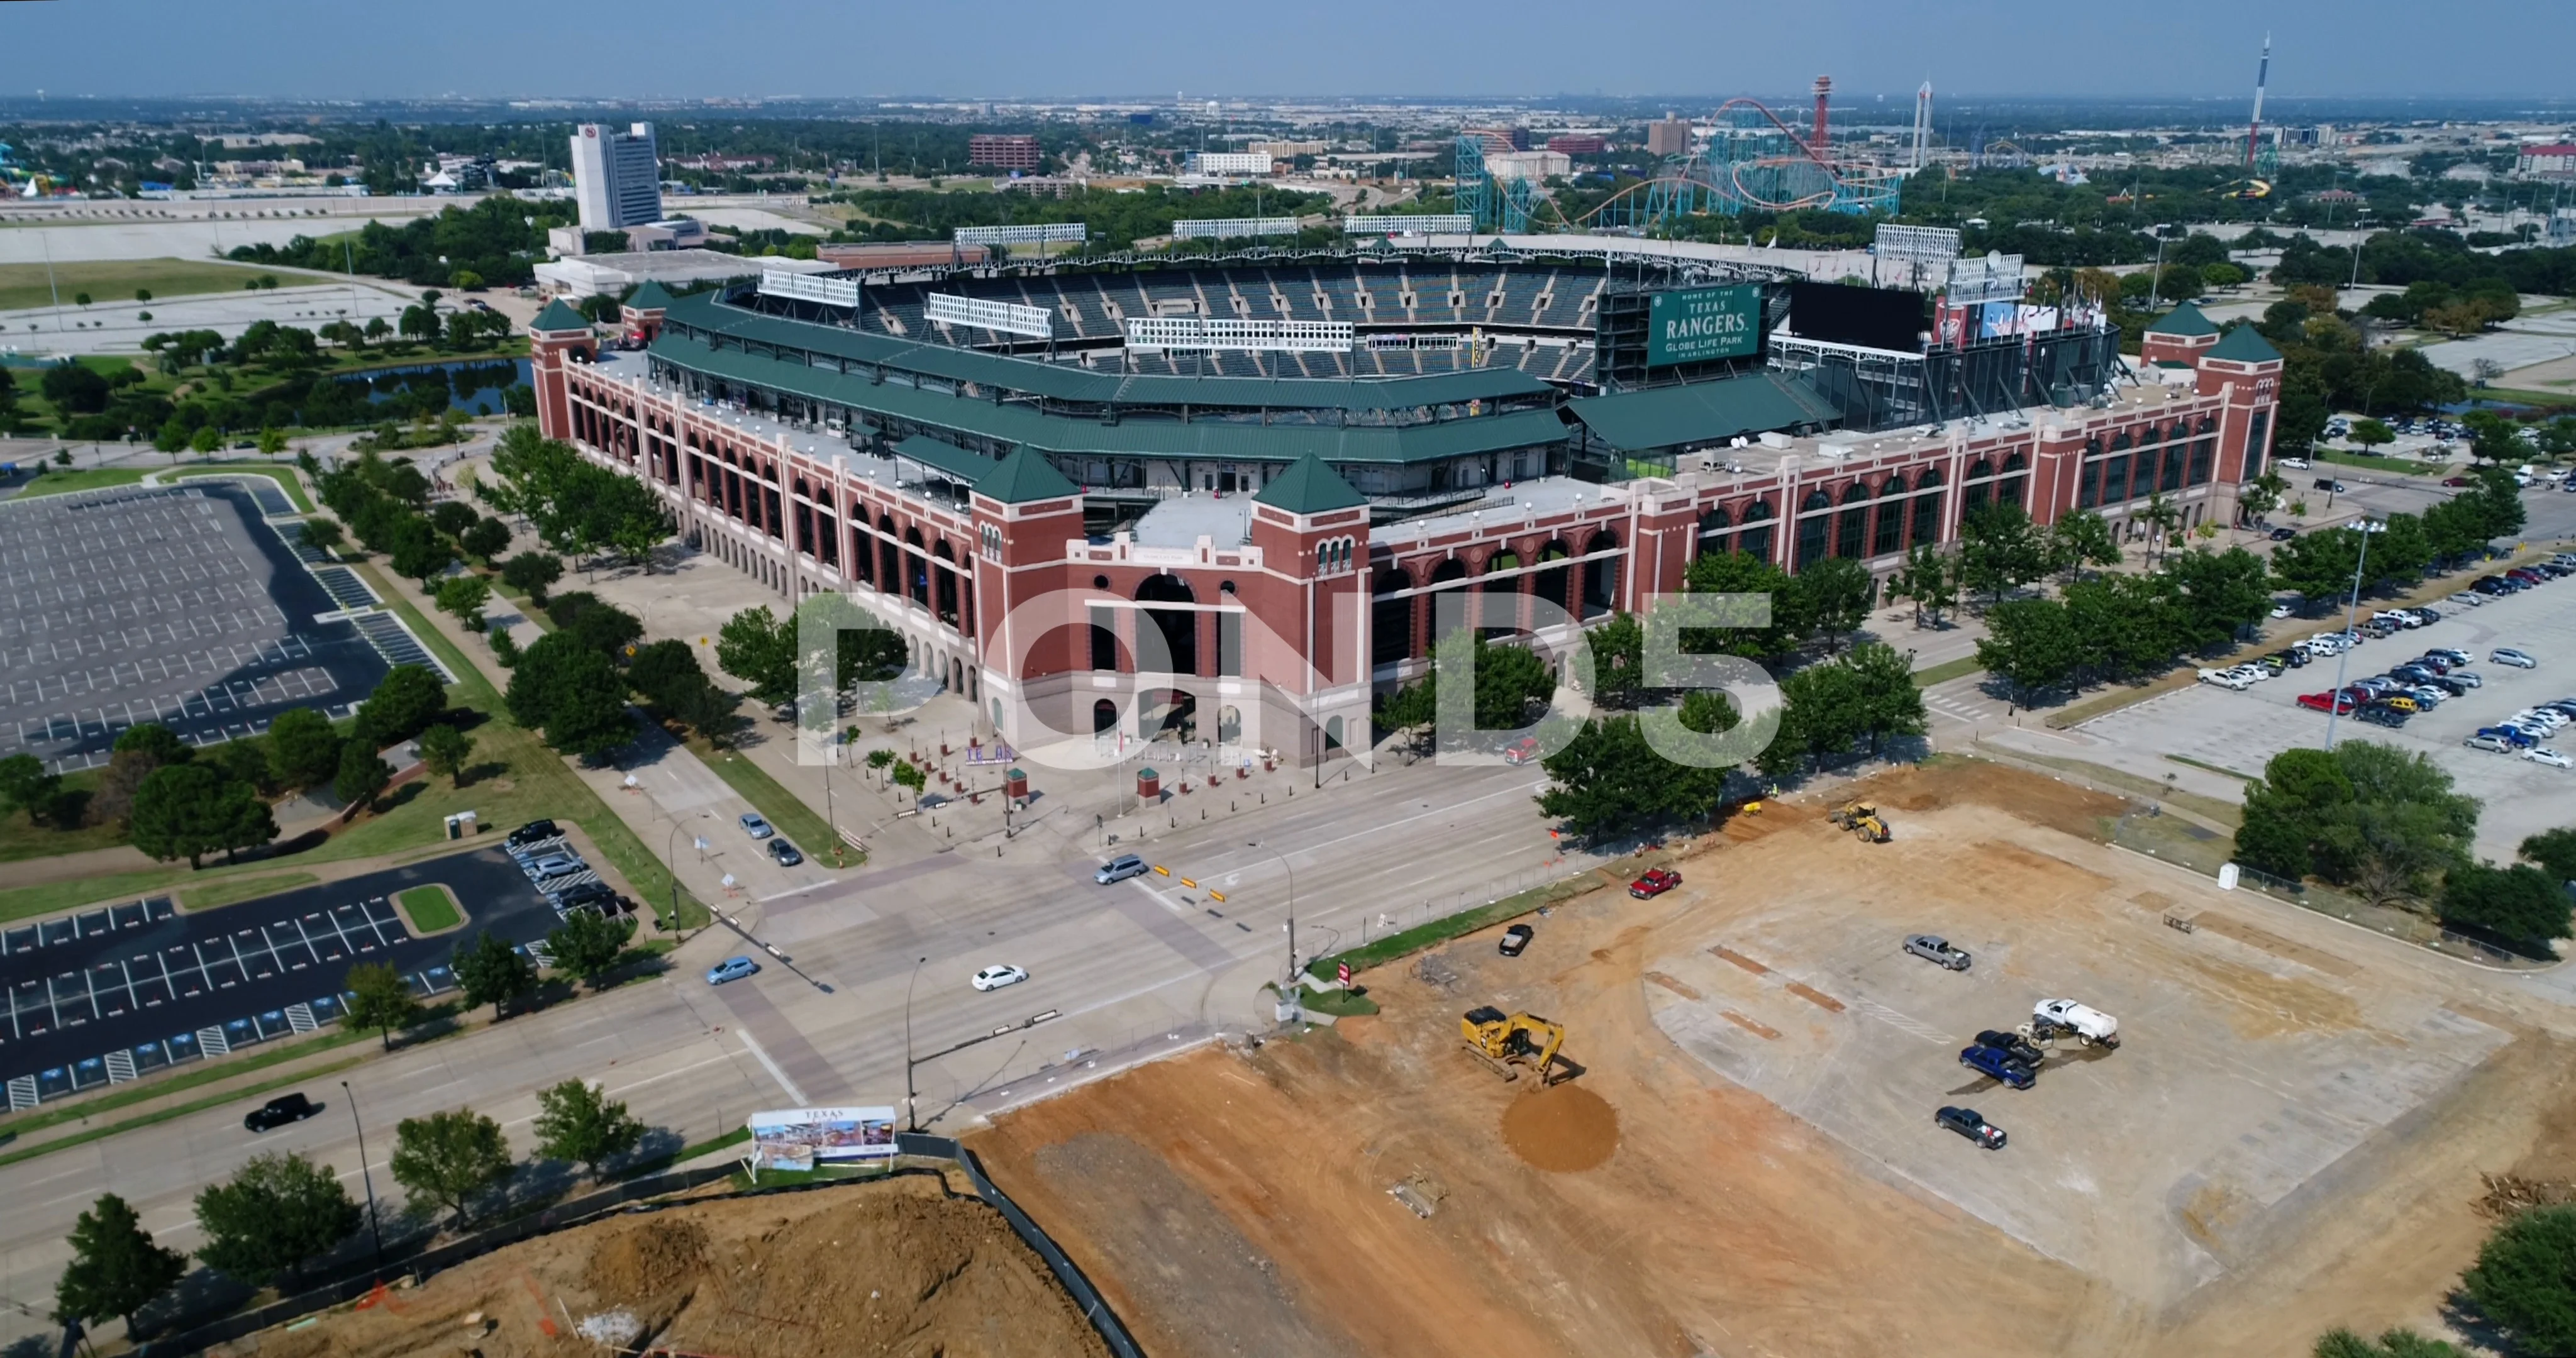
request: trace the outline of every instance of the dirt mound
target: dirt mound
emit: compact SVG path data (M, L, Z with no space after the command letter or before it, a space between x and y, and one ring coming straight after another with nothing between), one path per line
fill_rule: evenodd
M1524 1163L1549 1172L1574 1172L1592 1169L1608 1160L1620 1143L1617 1111L1603 1098L1580 1085L1566 1084L1539 1089L1514 1100L1503 1115L1502 1134L1507 1145Z
M595 1298L604 1302L644 1303L694 1282L704 1265L708 1240L705 1230L694 1221L664 1212L650 1217L635 1227L602 1240L591 1254L584 1281Z

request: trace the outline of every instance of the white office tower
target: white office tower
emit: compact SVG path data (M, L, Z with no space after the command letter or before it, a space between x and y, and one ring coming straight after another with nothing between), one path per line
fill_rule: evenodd
M578 126L570 142L580 225L586 231L616 230L655 222L662 218L654 128L650 123L637 122L625 133L593 123Z

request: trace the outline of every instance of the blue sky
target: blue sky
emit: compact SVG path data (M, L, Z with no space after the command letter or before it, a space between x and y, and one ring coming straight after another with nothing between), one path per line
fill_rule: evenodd
M455 0L399 7L384 0L34 0L0 4L0 96L217 94L331 98L951 95L955 96L1391 94L1786 95L1822 71L1854 95L1907 94L1924 78L1957 95L2249 96L2262 31L2275 31L2274 96L2576 96L2565 61L2576 31L2571 0L2168 0L2158 5L2077 0L1489 0L1433 5L1364 0L1292 0L1255 5L1215 0L610 0Z

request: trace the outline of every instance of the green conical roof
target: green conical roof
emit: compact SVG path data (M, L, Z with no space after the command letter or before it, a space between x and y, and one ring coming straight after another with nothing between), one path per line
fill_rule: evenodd
M1258 502L1302 516L1358 507L1367 503L1366 499L1319 457L1309 452L1267 484L1254 498Z
M666 309L674 299L656 280L647 279L622 305L627 308L646 311Z
M980 477L974 484L974 493L1007 504L1021 504L1079 495L1079 488L1037 453L1023 444L1005 457L989 472Z
M2231 328L2203 357L2237 362L2252 363L2283 361L2282 354L2249 323Z
M2170 312L2147 327L2146 333L2188 337L2206 336L2218 333L2218 327L2193 303L2186 301L2175 306Z
M592 323L579 312L558 297L549 303L538 315L529 327L531 331L565 332L570 331L588 331Z

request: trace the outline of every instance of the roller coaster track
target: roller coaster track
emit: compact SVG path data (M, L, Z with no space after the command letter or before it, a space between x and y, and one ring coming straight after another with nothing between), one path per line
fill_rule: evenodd
M1882 168L1866 162L1836 159L1821 152L1765 105L1751 98L1730 98L1715 110L1717 117L1737 109L1750 110L1769 122L1798 153L1727 162L1727 182L1721 186L1713 178L1717 165L1704 153L1690 158L1686 165L1706 170L1708 177L1690 171L1659 175L1628 186L1576 217L1569 218L1551 199L1543 207L1561 227L1577 230L1595 223L1607 212L1641 191L1653 194L1656 190L1726 192L1747 205L1775 212L1831 205L1847 186L1878 182L1890 177ZM1777 171L1812 165L1825 176L1828 185L1813 192L1773 199L1744 181L1747 169Z

